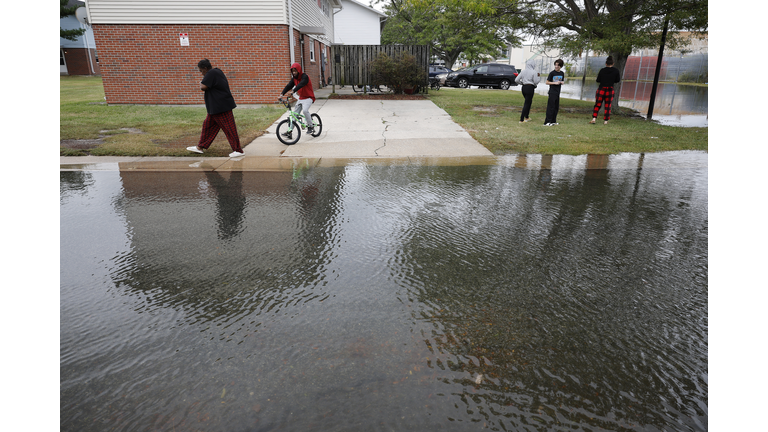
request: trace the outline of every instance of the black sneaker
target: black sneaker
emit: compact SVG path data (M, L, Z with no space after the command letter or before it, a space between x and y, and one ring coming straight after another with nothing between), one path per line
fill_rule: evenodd
M313 127L309 127L307 131L310 135L314 135L315 131Z
M292 139L292 133L293 132L289 131L282 134L281 135L287 139Z

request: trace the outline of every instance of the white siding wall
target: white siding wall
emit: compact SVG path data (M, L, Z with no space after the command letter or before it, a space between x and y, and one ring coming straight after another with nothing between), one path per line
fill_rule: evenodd
M288 0L86 0L91 22L95 24L280 24L285 25L289 24L288 13ZM326 8L329 12L329 16L325 15L322 8L318 7L317 0L292 0L293 24L296 29L302 26L321 26L325 28L325 38L317 37L323 42L330 45L334 38L333 11L330 0L320 0L326 3Z
M293 18L293 22L294 28L298 30L302 26L324 27L325 31L325 38L312 35L311 37L319 40L328 45L332 43L334 36L333 8L329 10L330 18L324 14L322 8L318 7L317 0L292 0Z
M349 45L380 45L381 41L380 34L380 26L379 15L374 11L368 8L353 2L342 0L343 10L335 15L335 37L334 42Z
M86 0L91 22L95 24L287 24L287 0Z

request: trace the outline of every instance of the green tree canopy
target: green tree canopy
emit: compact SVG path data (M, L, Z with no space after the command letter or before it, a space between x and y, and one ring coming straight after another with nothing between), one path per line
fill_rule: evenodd
M681 32L703 33L708 30L708 0L520 0L516 13L525 18L527 25L526 32L534 36L546 46L558 48L567 54L578 54L587 49L613 56L616 66L622 74L628 58L636 48L659 48L661 41L661 35L665 20L669 19L670 31L667 37L667 45L673 48L681 48L687 40Z
M76 40L85 33L85 29L76 29L66 30L60 27L60 37L69 40L74 41ZM74 15L79 6L68 6L69 0L60 0L60 19L69 16Z
M515 28L522 26L517 15L505 13L510 5L516 3L516 0L495 0L473 1L447 0L392 0L383 6L388 18L382 33L382 44L413 44L430 46L433 55L445 61L446 65L451 66L461 55L471 61L476 61L485 56L495 56L509 44L520 45L520 39L515 33Z

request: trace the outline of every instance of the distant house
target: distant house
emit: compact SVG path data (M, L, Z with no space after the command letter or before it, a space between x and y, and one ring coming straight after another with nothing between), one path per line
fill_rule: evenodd
M96 75L100 74L100 70L97 57L95 40L91 29L80 23L74 14L60 19L60 27L65 30L69 30L86 28L86 33L75 41L71 41L60 37L60 75ZM70 0L67 6L86 6L83 1Z
M203 100L199 87L201 76L197 68L198 61L205 58L227 75L235 99L238 104L272 103L290 78L290 63L299 62L316 89L323 84L330 54L328 50L334 39L334 10L341 9L341 0L241 0L215 1L161 0L146 2L123 0L87 0L88 15L99 51L99 60L107 102L111 104L201 104Z
M364 4L355 0L340 0L343 8L335 14L335 30L334 43L346 45L380 45L381 41L381 22L387 15Z

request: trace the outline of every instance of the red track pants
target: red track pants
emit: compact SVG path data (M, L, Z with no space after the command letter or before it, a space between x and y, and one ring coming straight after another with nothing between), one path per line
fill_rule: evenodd
M208 114L204 121L198 147L207 150L218 134L219 130L223 129L229 143L233 151L243 152L240 142L233 114L231 110L226 112L217 114Z
M593 118L597 117L602 103L604 103L604 120L606 121L610 120L610 113L611 109L612 101L615 95L613 87L600 87L596 92L595 103L593 111Z

